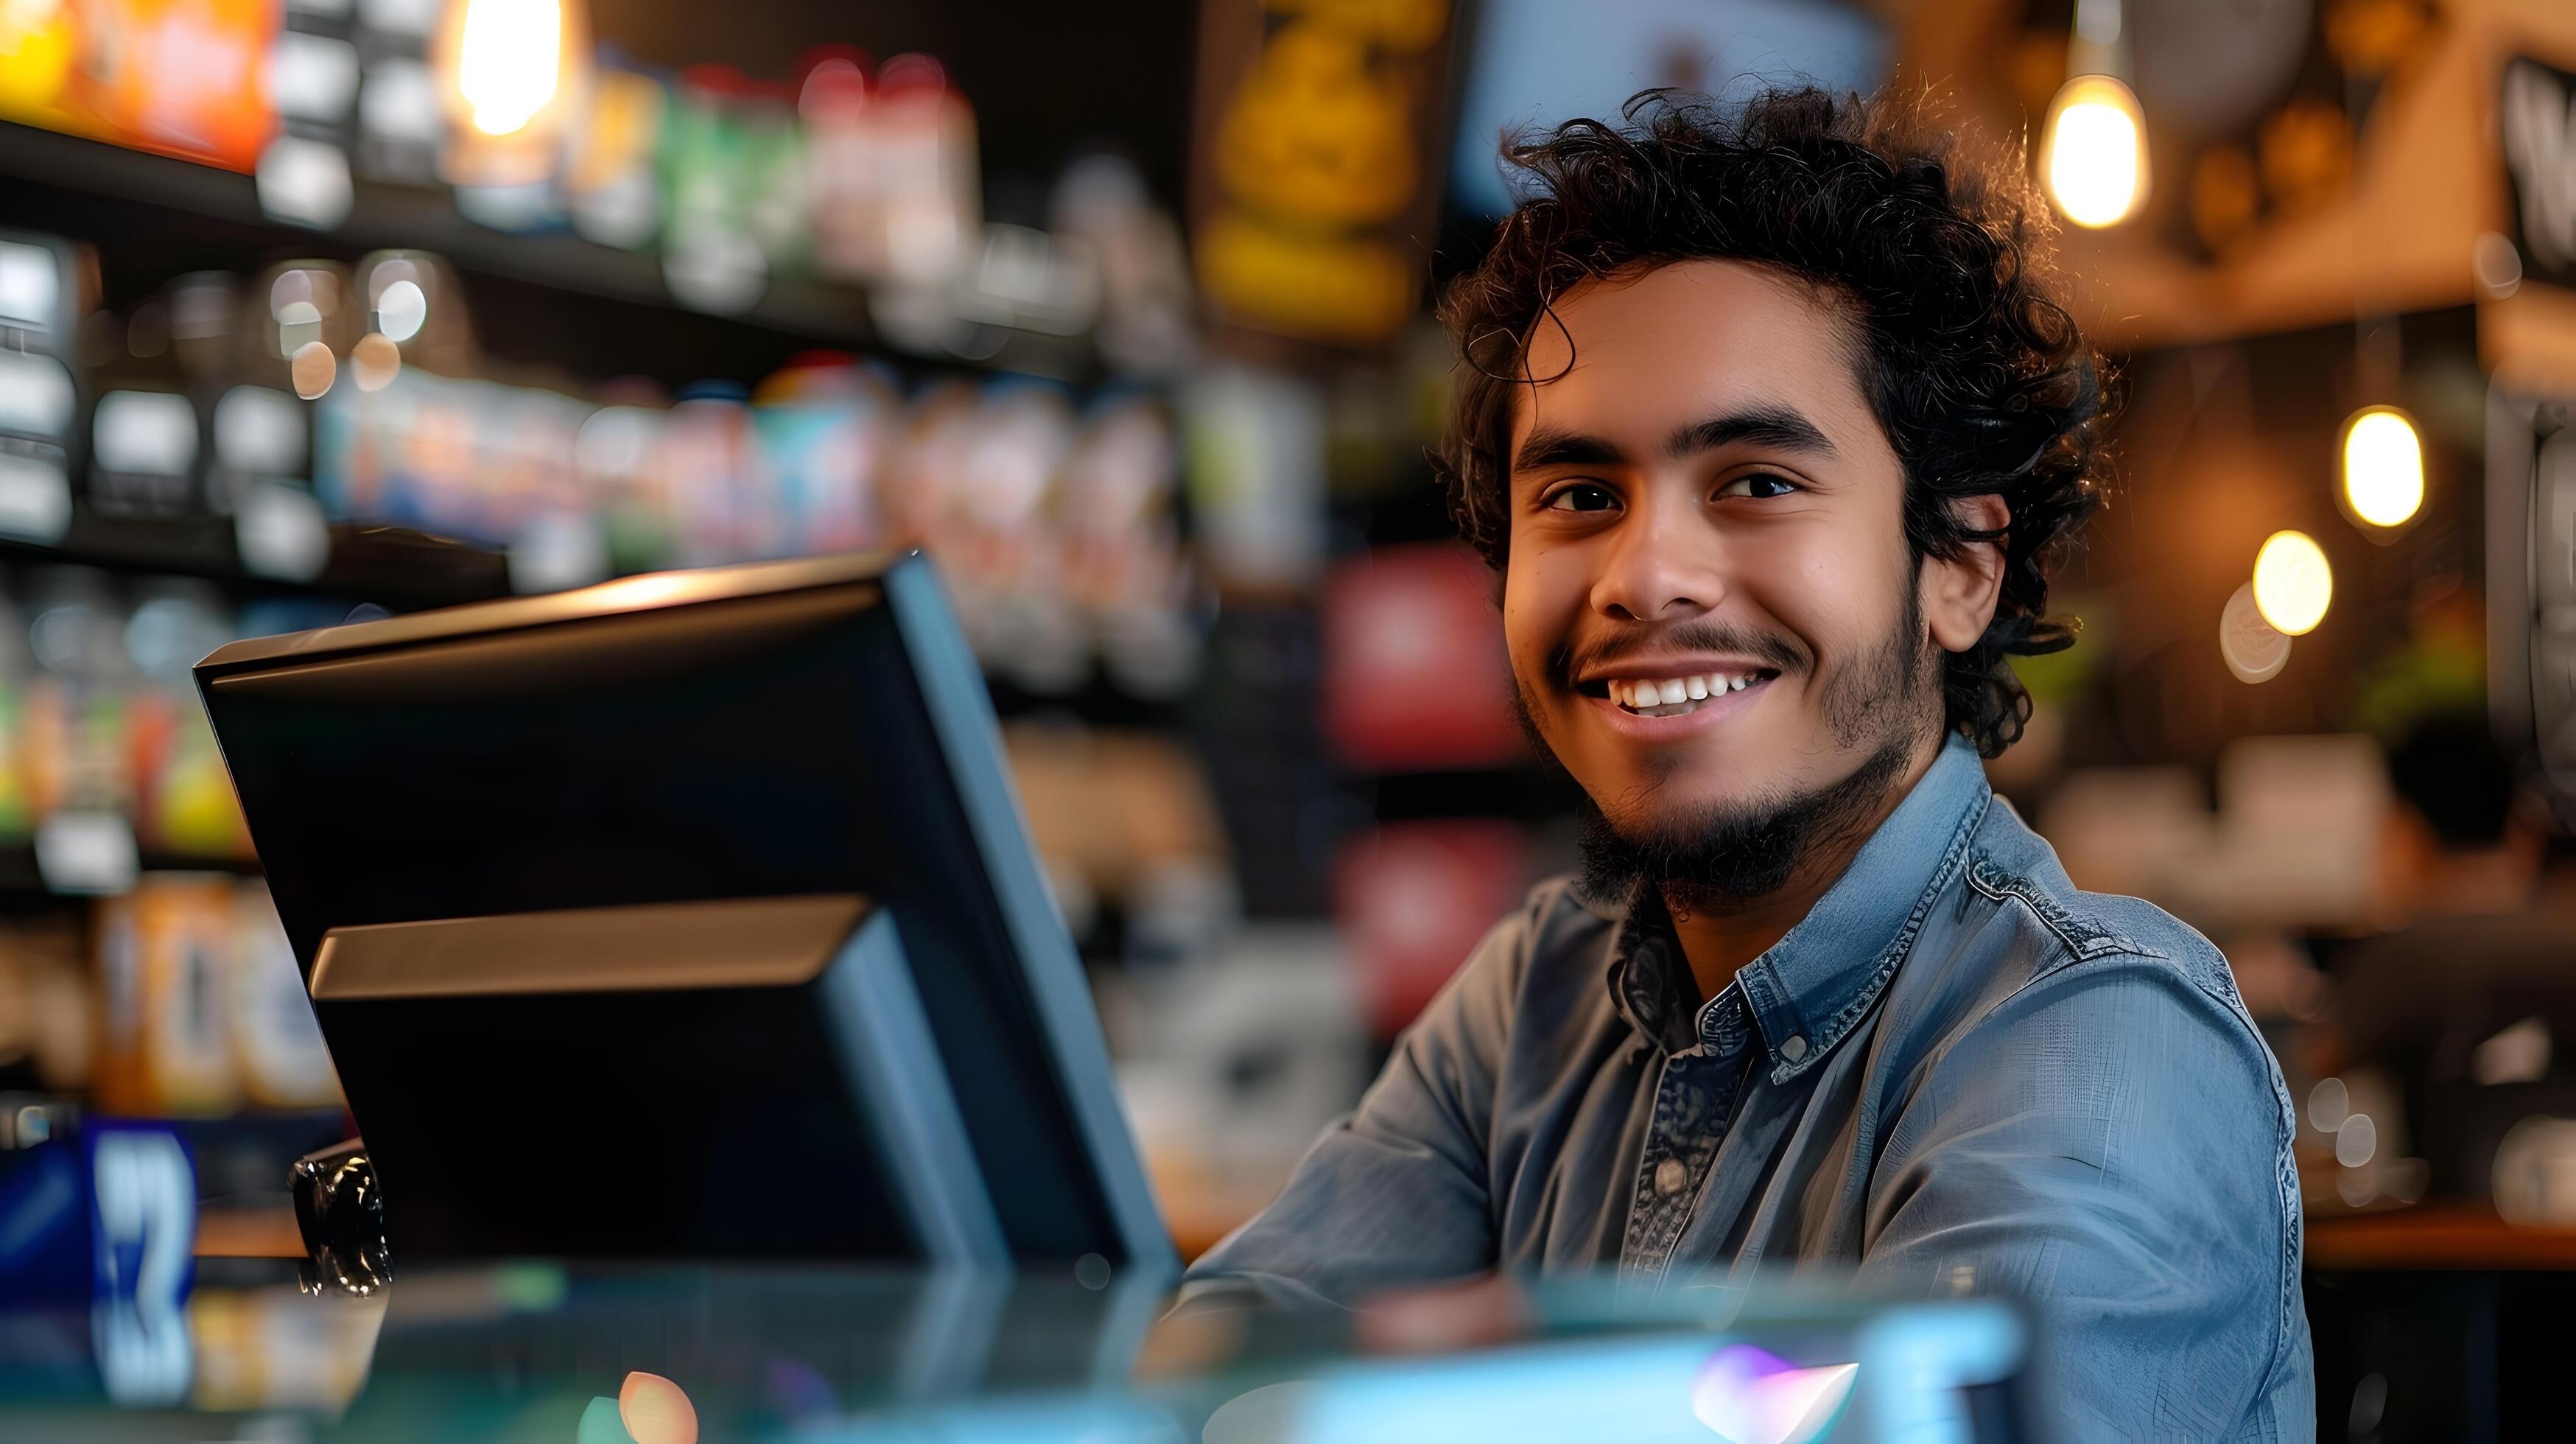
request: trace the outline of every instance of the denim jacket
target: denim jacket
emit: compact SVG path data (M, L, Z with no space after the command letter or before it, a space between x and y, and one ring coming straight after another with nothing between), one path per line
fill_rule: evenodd
M1658 902L1613 907L1553 881L1500 923L1406 1035L1353 1114L1326 1130L1275 1202L1191 1268L1189 1295L1238 1289L1342 1303L1371 1288L1503 1270L1617 1270L1624 1285L1653 1289L1813 1272L1896 1297L1988 1291L2025 1298L2040 1321L2039 1402L2062 1434L2089 1437L2304 1440L2314 1437L2313 1361L2300 1288L2301 1228L2289 1094L2215 947L2148 903L2076 891L2045 842L1990 792L1974 751L1955 738L1804 920L1696 1012L1678 1001L1679 950Z

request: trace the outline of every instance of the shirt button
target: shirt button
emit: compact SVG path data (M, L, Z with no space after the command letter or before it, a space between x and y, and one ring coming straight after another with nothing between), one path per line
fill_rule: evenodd
M1779 1051L1783 1057L1793 1062L1803 1058L1808 1050L1808 1044L1802 1036L1792 1035L1781 1044Z
M1656 1187L1663 1193L1672 1194L1680 1192L1687 1180L1687 1172L1683 1163L1678 1158L1667 1158L1658 1165L1655 1174Z

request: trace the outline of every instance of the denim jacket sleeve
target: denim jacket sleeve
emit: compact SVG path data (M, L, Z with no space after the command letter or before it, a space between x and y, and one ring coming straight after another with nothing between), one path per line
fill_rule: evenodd
M1371 1288L1467 1277L1493 1268L1496 1249L1487 1155L1495 1094L1520 980L1527 967L1538 901L1498 923L1397 1043L1389 1060L1353 1113L1329 1126L1304 1157L1276 1201L1193 1264L1184 1287L1183 1304L1207 1297L1221 1279L1229 1293L1247 1287L1276 1301L1349 1303Z
M2171 958L2123 952L2074 957L2031 978L1930 1060L1888 1129L1866 1216L1860 1282L1901 1295L1999 1291L2035 1301L2050 1369L2037 1383L2041 1401L2065 1437L2310 1438L2312 1401L2299 1397L2309 1346L2297 1289L2295 1199L2281 1179L2285 1117L2268 1051L2243 1013L2213 949L2191 940L2207 957Z

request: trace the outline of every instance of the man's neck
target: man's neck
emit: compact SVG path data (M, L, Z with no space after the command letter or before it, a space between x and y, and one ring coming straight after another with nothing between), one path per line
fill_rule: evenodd
M1937 733L1910 759L1906 769L1869 811L1848 818L1817 838L1784 885L1765 895L1716 905L1663 889L1673 928L1703 999L1716 997L1743 967L1775 945L1845 873L1860 849L1918 784L1941 751L1947 733Z

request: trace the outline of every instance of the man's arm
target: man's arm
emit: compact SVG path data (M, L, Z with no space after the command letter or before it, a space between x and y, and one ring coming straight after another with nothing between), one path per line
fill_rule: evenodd
M2071 1437L2312 1437L2305 1316L2296 1296L2295 1189L2284 1180L2287 1139L2273 1060L2245 1018L2173 962L2121 954L2080 961L2035 980L1963 1034L1931 1067L1891 1131L1874 1184L1860 1275L1862 1284L1901 1294L2004 1293L2026 1298L2039 1314L2042 1401Z
M1278 1199L1193 1264L1185 1283L1183 1305L1249 1290L1279 1301L1348 1303L1377 1287L1463 1278L1492 1268L1495 1250L1487 1149L1496 1083L1541 901L1498 923L1399 1041L1386 1065L1352 1114L1328 1127L1301 1162Z

